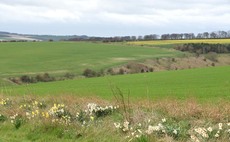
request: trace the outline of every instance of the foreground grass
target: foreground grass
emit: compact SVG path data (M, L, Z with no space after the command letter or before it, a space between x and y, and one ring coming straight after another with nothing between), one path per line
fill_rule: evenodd
M201 104L192 98L182 101L171 99L164 99L160 101L152 101L144 99L140 101L132 101L128 103L127 99L119 98L119 94L114 94L118 98L111 101L93 97L60 96L53 96L41 97L28 95L23 97L17 96L0 95L0 104L0 141L8 142L9 141L86 141L100 141L104 142L111 141L171 141L196 141L197 138L200 141L228 141L230 137L230 125L229 121L230 115L230 106L228 102L223 100L215 104L209 103ZM205 129L204 133L199 132Z
M174 98L181 99L185 99L189 97L193 97L199 100L204 101L216 101L220 99L230 99L229 93L230 89L229 82L230 84L230 78L229 74L230 70L230 66L225 66L221 67L213 67L196 69L169 71L158 72L139 74L112 76L71 80L62 81L46 83L41 83L26 85L7 87L1 87L0 89L3 94L16 95L29 95L27 94L41 95L43 96L51 94L52 95L71 94L79 96L98 96L107 99L112 99L111 86L116 86L121 89L124 94L127 95L130 93L130 98L135 99L146 98L151 99Z
M181 53L177 51L171 51L163 49L157 48L149 48L137 46L131 46L119 44L105 44L101 43L81 42L28 42L20 43L0 43L0 66L1 70L0 75L0 83L3 82L8 83L1 79L5 78L26 75L32 75L41 74L47 72L53 75L58 75L68 73L72 73L76 75L82 74L85 69L88 68L98 71L102 69L107 69L111 67L123 64L128 62L151 58L162 57L175 56Z

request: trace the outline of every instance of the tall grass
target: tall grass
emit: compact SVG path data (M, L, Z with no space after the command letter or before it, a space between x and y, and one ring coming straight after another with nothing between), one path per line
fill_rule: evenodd
M227 141L230 136L227 131L230 129L229 123L230 115L230 106L228 101L223 100L214 104L210 103L199 103L195 98L189 98L183 101L175 99L164 99L160 101L151 101L144 99L137 101L131 101L129 104L129 108L130 119L129 121L122 117L123 113L122 107L110 114L102 117L97 117L93 115L89 117L87 116L83 119L87 122L83 124L73 119L80 110L87 110L87 103L96 103L101 106L107 106L112 104L116 106L116 100L110 101L99 98L77 97L71 95L42 97L34 96L27 96L23 97L15 96L1 95L0 100L9 100L6 104L0 104L1 106L0 114L5 116L7 119L3 121L0 121L0 140L5 141L130 141L192 141L190 136L195 136L201 140L199 141ZM68 111L71 115L71 120L69 124L63 123L62 118L52 117L47 118L42 112L48 112L53 106L53 104L63 104L65 107L64 111ZM210 133L208 140L195 131L202 128L208 129L210 126L213 130L213 134ZM18 114L23 121L17 130L15 127L10 116L14 115ZM33 117L29 118L27 114L36 110L40 112ZM39 104L41 102L46 105L46 107L36 108L36 102ZM113 123L120 123L120 127L116 128ZM160 130L153 131L149 128L158 128L159 125ZM127 125L123 126L123 122L132 122ZM31 105L31 109L29 109L23 105ZM214 136L217 132L219 130L218 137ZM53 121L54 118L59 120ZM150 102L147 106L146 104Z

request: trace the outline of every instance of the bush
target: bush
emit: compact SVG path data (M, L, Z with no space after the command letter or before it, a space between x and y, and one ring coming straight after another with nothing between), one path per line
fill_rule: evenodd
M109 73L107 74L114 75L116 74L112 68L110 68L106 71Z
M76 76L75 75L71 73L67 73L63 76L68 79L72 79Z
M87 68L87 69L84 70L83 75L86 77L96 77L97 75L97 73L96 72L92 70Z
M119 74L125 74L125 70L122 68L119 69Z
M27 75L24 75L20 77L20 80L24 83L30 83L31 82L31 78Z
M43 73L45 74L41 75L40 74L35 77L35 79L39 82L46 82L55 81L55 78L50 76L48 73Z
M152 67L150 68L149 69L150 72L154 72L154 68Z
M214 62L217 62L219 60L217 59L218 57L217 53L213 52L209 52L209 53L205 55L206 58Z

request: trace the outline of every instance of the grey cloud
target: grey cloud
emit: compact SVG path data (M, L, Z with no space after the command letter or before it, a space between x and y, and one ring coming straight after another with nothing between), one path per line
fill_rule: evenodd
M22 29L24 24L28 27L27 22L36 25L41 25L43 28L38 29L49 31L50 27L57 24L61 27L68 27L73 29L77 32L79 32L78 27L87 33L92 34L94 30L96 35L100 30L102 34L104 29L105 30L104 34L108 33L112 34L119 30L122 30L128 33L141 33L149 31L153 32L168 31L190 31L190 32L203 29L205 30L217 28L227 28L230 23L230 0L137 0L63 0L41 0L37 1L27 0L0 0L0 22L5 24L5 29L7 29L7 22L12 27L16 22L14 29L20 23ZM66 29L66 33L73 30ZM33 28L28 28L32 31L33 31ZM95 27L98 27L96 31Z

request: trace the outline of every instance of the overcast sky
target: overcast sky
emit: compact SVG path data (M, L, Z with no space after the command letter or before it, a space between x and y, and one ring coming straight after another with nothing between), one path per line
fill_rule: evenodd
M79 35L101 36L130 35L139 35L152 34L175 33L194 32L194 33L207 31L209 32L219 30L230 30L230 0L0 0L0 31L5 31L21 33L36 34L47 34L70 35L74 34Z

